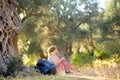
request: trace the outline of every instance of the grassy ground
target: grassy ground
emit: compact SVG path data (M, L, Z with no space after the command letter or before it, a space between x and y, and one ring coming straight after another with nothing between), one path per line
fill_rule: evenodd
M90 71L89 74L83 73L82 75L79 71L79 73L74 75L72 74L63 74L49 75L36 74L36 75L23 76L19 75L16 77L10 77L6 78L0 77L0 80L120 80L118 79L109 79L101 77L100 77L93 75Z
M89 80L91 79L80 78L78 77L68 76L54 75L49 76L47 75L41 75L37 76L34 76L24 77L10 78L0 78L0 80Z
M119 76L120 72L120 65L116 65L115 63L114 67L111 63L110 65L104 63L104 64L102 68L102 64L101 66L98 66L98 60L96 66L94 66L94 68L89 66L85 66L78 69L77 68L78 72L77 73L73 75L71 74L67 74L63 73L54 75L41 75L41 74L36 72L34 69L28 68L28 72L27 73L24 69L23 74L22 71L19 75L18 74L16 78L11 77L5 78L0 77L0 80L120 80L120 74ZM103 62L100 61L100 63L103 63Z

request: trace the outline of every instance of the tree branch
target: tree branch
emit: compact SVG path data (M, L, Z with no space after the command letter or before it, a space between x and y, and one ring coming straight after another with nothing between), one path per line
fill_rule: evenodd
M41 13L32 13L34 14L30 14L26 16L22 19L22 23L24 23L24 21L28 18L32 16L37 16Z

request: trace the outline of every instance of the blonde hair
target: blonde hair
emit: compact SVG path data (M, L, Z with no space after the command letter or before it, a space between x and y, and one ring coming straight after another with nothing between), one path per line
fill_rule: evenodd
M52 46L48 47L47 52L48 52L48 56L52 55L51 54L51 52L52 52L57 48L56 45L50 45Z

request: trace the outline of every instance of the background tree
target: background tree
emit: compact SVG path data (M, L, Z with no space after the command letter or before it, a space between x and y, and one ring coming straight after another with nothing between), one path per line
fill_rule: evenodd
M19 37L19 41L20 47L19 45L20 51L22 54L26 54L27 53L31 55L32 54L38 55L38 57L40 56L45 58L45 54L44 56L43 51L42 47L43 48L42 46L41 48L42 42L43 44L46 38L46 36L44 36L44 34L43 30L45 29L44 26L45 25L49 23L48 22L47 20L51 19L49 18L50 14L48 12L47 14L47 10L49 12L47 9L47 8L51 2L51 0L43 0L45 1L41 0L16 0L19 2L19 6L18 11L21 16L22 14L22 20L23 26L21 35ZM42 25L44 27L39 27ZM43 23L44 20L44 24Z
M117 20L117 17L111 17L110 14L114 15L115 16L119 11L119 1L115 1L107 3L108 4L117 4L118 6L114 5L115 9L107 7L101 11L100 10L99 6L99 2L95 0L46 0L35 0L37 1L31 0L18 0L19 4L20 4L18 9L17 9L22 19L23 25L21 34L19 36L19 47L20 53L30 55L28 56L32 58L30 59L38 59L39 56L43 58L47 58L47 47L53 44L57 45L61 52L66 56L71 56L71 54L76 53L92 53L92 55L94 55L94 51L98 50L96 51L103 53L103 51L109 51L104 48L101 48L104 46L109 44L105 42L110 42L107 40L114 40L116 39L112 37L113 35L118 38L119 36L118 31L119 33L119 20ZM110 11L112 12L109 14L107 13ZM117 30L114 31L116 28L117 25ZM113 12L110 10L114 10L114 12ZM117 36L114 35L118 34L117 35ZM111 52L106 52L109 53Z
M22 20L23 22L23 30L21 34L21 38L19 43L23 44L22 45L20 50L23 51L20 53L33 53L37 54L38 53L41 57L45 57L46 54L44 54L46 50L47 46L51 45L52 44L56 44L66 56L70 56L73 53L72 48L74 47L73 43L78 41L78 46L83 40L84 39L91 39L92 41L92 37L88 37L89 29L91 28L88 28L84 29L84 25L91 23L91 22L88 21L94 21L96 20L92 18L98 13L97 10L97 2L93 2L89 0L79 2L76 0L75 1L69 0L66 1L62 0L59 1L55 0L51 2L48 2L45 4L49 3L49 6L45 7L47 6L40 5L35 7L35 10L33 5L36 5L36 4L33 0L32 2L28 0L29 5L27 9L27 7L28 6L21 7L19 10L22 8L21 12L24 16L25 15ZM24 5L20 3L25 2L24 1L20 1L18 2L22 5L20 6ZM79 45L77 52L78 51L79 53L80 46ZM85 9L80 7L84 5ZM38 14L39 15L34 15L34 14ZM28 15L30 17L27 17L27 15ZM43 3L41 2L40 2L41 4ZM30 7L31 6L32 4L32 7ZM25 11L26 8L27 10ZM30 15L27 14L32 14ZM29 10L29 6L30 8ZM82 27L81 25L82 23ZM24 35L24 39L23 37ZM33 47L34 45L34 49ZM31 13L28 13L29 12ZM91 34L92 36L92 33ZM23 42L25 43L22 43Z
M99 16L97 16L97 22L96 20L97 25L96 26L96 30L99 32L97 32L99 35L100 36L95 39L96 41L97 47L96 51L97 49L98 53L101 52L100 55L104 55L101 57L109 57L115 54L116 54L118 55L120 51L119 52L118 48L120 45L118 40L119 38L119 18L118 20L119 16L119 6L118 6L120 2L116 0L117 1L111 0L108 2L106 2L106 6L104 10L100 12L99 11Z

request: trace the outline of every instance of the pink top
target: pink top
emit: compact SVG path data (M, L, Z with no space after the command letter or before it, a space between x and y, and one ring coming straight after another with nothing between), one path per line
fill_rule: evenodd
M54 63L58 63L59 60L60 62L60 58L56 55L50 55L48 58L49 61ZM58 72L64 70L65 68L62 62L60 64L56 65L56 68Z
M49 61L54 63L58 63L59 60L60 62L60 58L56 55L50 55L48 58Z

